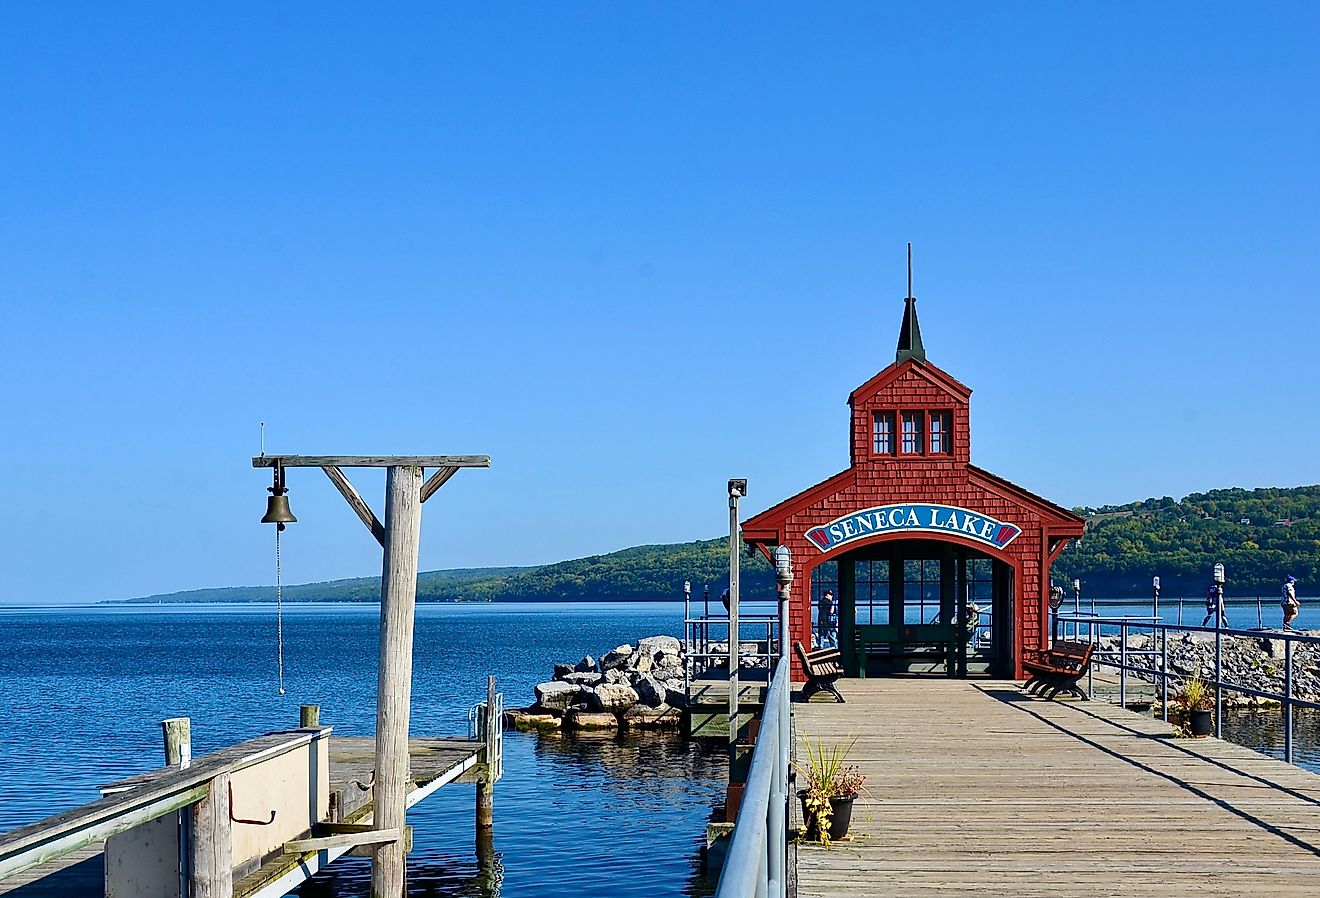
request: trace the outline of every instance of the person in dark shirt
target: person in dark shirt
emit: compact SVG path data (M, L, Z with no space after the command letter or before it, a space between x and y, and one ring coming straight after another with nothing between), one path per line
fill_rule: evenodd
M838 648L838 607L832 590L826 589L820 600L818 610L818 625L817 648Z

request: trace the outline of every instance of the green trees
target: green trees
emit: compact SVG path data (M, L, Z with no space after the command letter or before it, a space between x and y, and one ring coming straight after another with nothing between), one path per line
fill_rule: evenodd
M1285 575L1297 576L1308 593L1320 592L1320 485L1293 488L1223 489L1189 495L1179 502L1167 497L1117 506L1077 509L1088 518L1087 532L1080 544L1067 549L1052 568L1055 583L1081 579L1088 594L1119 597L1144 597L1150 594L1152 576L1159 575L1164 595L1201 595L1210 581L1213 563L1224 562L1228 575L1227 591L1231 595L1275 595Z

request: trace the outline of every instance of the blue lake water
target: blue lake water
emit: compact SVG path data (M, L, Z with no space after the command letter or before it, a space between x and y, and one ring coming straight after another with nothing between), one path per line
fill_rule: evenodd
M341 734L370 735L374 723L378 614L376 605L296 605L285 608L285 696L276 695L276 624L273 606L112 606L29 609L0 607L0 832L94 799L101 784L160 765L160 719L191 716L195 754L296 723L300 703L320 704L323 721ZM723 749L671 739L568 738L508 733L504 777L496 791L495 859L479 865L474 846L472 786L449 785L410 812L415 846L408 864L414 891L433 896L692 896L711 892L699 873L699 851L711 806L722 799L726 770ZM495 673L509 707L531 703L533 685L548 678L551 662L575 660L651 634L682 635L682 605L592 604L574 605L423 605L417 613L412 725L414 734L464 735L467 707L484 697L486 674ZM1277 712L1264 711L1226 717L1227 737L1278 756L1283 752ZM367 895L369 868L365 860L344 858L322 879L320 896ZM1298 712L1299 762L1320 772L1320 718ZM1255 626L1256 604L1229 603L1229 620L1236 626ZM1101 603L1102 614L1150 614L1150 603ZM1304 600L1300 625L1320 630L1320 602ZM1203 609L1199 601L1184 602L1184 623L1199 623ZM1176 602L1160 606L1165 621L1176 622ZM1262 600L1264 615L1278 615L1278 607Z
M341 735L373 733L379 610L377 606L299 605L285 607L285 696L276 694L276 617L271 606L115 606L51 609L0 608L0 831L97 799L100 784L161 765L160 719L191 716L195 755L272 730L296 727L300 703L320 704L322 721ZM510 732L506 737L505 776L495 791L495 860L479 866L474 847L474 787L450 784L409 812L415 840L408 871L413 891L438 896L705 895L710 891L699 875L699 850L712 804L721 800L727 776L723 749L669 738L644 739L543 737ZM495 674L508 706L530 704L532 685L549 678L551 662L578 659L651 634L682 634L682 604L462 605L420 605L416 620L412 728L417 735L466 735L468 706L484 698L486 674ZM334 865L327 890L330 895L367 895L369 862L347 857Z

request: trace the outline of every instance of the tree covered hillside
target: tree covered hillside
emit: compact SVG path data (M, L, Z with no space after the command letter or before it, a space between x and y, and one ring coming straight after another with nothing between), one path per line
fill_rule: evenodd
M1168 497L1118 506L1074 509L1087 517L1087 531L1080 543L1067 549L1052 568L1055 583L1080 578L1086 595L1114 597L1147 597L1153 575L1160 575L1165 597L1202 595L1216 560L1226 564L1229 596L1274 596L1286 574L1299 577L1302 595L1320 595L1320 485L1285 489L1227 489L1189 495L1180 502ZM727 538L675 544L644 546L541 566L430 571L419 574L418 601L634 601L681 600L683 580L690 579L697 599L707 583L716 597L727 582ZM378 601L380 579L373 577L285 587L287 601ZM272 586L201 590L149 597L132 601L209 602L274 601ZM759 553L743 557L743 596L770 599L775 593L772 567Z
M1117 506L1073 509L1087 517L1087 531L1080 543L1066 550L1053 567L1054 582L1065 583L1080 577L1086 594L1105 596L1148 596L1153 575L1160 575L1163 595L1201 595L1210 581L1213 563L1221 561L1226 565L1228 595L1275 595L1287 574L1298 577L1301 594L1320 595L1320 485L1293 488L1225 489L1189 495L1180 501L1167 497Z
M716 599L728 579L728 540L724 538L686 543L635 547L611 553L535 567L483 568L421 572L418 577L418 601L680 601L684 579L692 581L694 599L700 599L703 587L709 584ZM372 602L380 600L380 579L372 577L288 586L282 590L285 602L359 601ZM195 590L128 600L134 602L274 602L274 586L254 586ZM742 556L742 592L745 597L773 598L776 592L772 567L758 552L754 557Z

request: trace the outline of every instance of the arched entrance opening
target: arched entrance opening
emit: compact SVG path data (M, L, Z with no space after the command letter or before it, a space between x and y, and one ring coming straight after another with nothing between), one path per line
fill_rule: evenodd
M839 643L848 676L914 675L971 676L1011 676L1013 667L1013 620L1014 566L970 546L938 540L906 539L864 545L814 567L811 578L812 621L819 620L819 600L826 589L833 589L839 601Z

